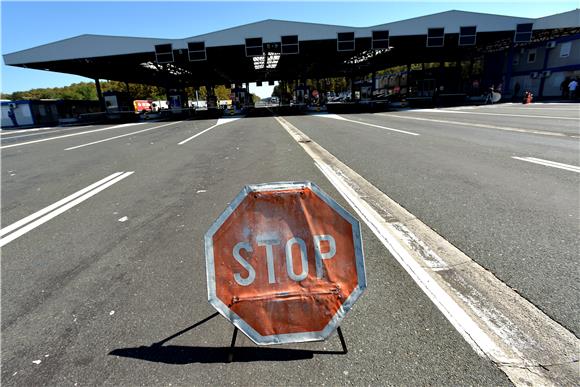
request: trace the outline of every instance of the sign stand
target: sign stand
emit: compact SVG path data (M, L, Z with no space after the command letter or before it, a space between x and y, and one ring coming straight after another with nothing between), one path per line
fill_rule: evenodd
M237 335L239 328L235 327L233 332L227 363L231 363L233 361L234 355L235 345L237 337ZM341 342L342 350L341 354L347 354L348 350L345 339L342 332L340 325L338 328L337 326L337 332L340 342Z

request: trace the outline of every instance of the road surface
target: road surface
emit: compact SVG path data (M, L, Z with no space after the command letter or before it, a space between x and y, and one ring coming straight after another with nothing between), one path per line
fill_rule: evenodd
M233 329L207 302L203 237L212 223L245 184L311 179L357 217L351 203L274 116L82 127L1 133L2 169L2 384L7 385L155 385L438 384L507 385L514 381L487 355L479 353L369 227L361 221L369 287L342 324L349 351L343 356L336 335L324 342L258 348L239 335L235 363L225 363ZM579 212L579 105L560 104L506 105L487 107L400 111L370 114L290 116L283 119L414 216L546 315L546 319L574 336L580 331L578 290Z

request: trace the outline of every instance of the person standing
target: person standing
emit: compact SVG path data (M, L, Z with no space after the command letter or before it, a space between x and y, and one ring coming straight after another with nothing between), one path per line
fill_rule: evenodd
M512 100L514 101L518 99L519 93L521 89L521 86L519 82L516 82L515 86L514 87L514 94Z
M18 126L18 122L17 121L15 112L13 107L11 106L10 106L8 111L8 115L12 122L14 127L16 127Z
M569 97L569 93L568 86L570 82L570 78L568 77L566 77L562 82L560 86L561 93L562 97L562 99L568 99Z
M575 79L573 79L568 85L568 87L570 99L575 100L576 98L576 91L578 84L577 80Z

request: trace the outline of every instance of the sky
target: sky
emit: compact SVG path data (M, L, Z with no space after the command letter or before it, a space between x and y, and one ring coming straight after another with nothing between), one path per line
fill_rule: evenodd
M276 19L355 26L370 26L454 9L459 10L535 18L571 10L579 7L579 0L520 0L458 1L451 2L435 1L375 1L371 2L353 1L331 2L294 1L276 2L263 1L247 2L235 2L217 1L212 2L190 1L171 2L161 1L131 1L127 2L109 1L94 2L80 1L50 2L12 1L0 0L1 24L1 53L5 54L83 34L95 34L142 37L175 38L187 37L266 19ZM87 78L58 73L6 66L2 59L0 91L7 93L35 88L66 86L71 83L93 81ZM268 94L265 90L259 94Z

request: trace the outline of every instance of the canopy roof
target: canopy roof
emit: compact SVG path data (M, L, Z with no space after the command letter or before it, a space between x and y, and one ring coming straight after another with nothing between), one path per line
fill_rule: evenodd
M556 36L579 32L580 9L567 12L535 19L459 11L450 11L368 27L355 27L297 22L271 19L181 39L170 39L89 35L82 35L4 55L5 64L9 65L74 74L94 78L167 86L184 86L265 80L274 80L329 77L382 68L400 64L435 61L459 60L512 44L518 24L532 23L533 41L550 39ZM475 45L458 45L461 27L475 27L477 35ZM287 54L281 53L281 36L297 36L297 53ZM427 47L429 29L435 32L444 30L444 45L437 47ZM258 56L249 56L246 47L246 39L261 38L262 49ZM388 31L387 48L376 49L372 31ZM354 46L352 50L341 51L337 49L337 37L349 39L349 33L354 34ZM199 52L191 62L187 43L203 43L205 54ZM160 61L155 46L170 45L170 60Z

